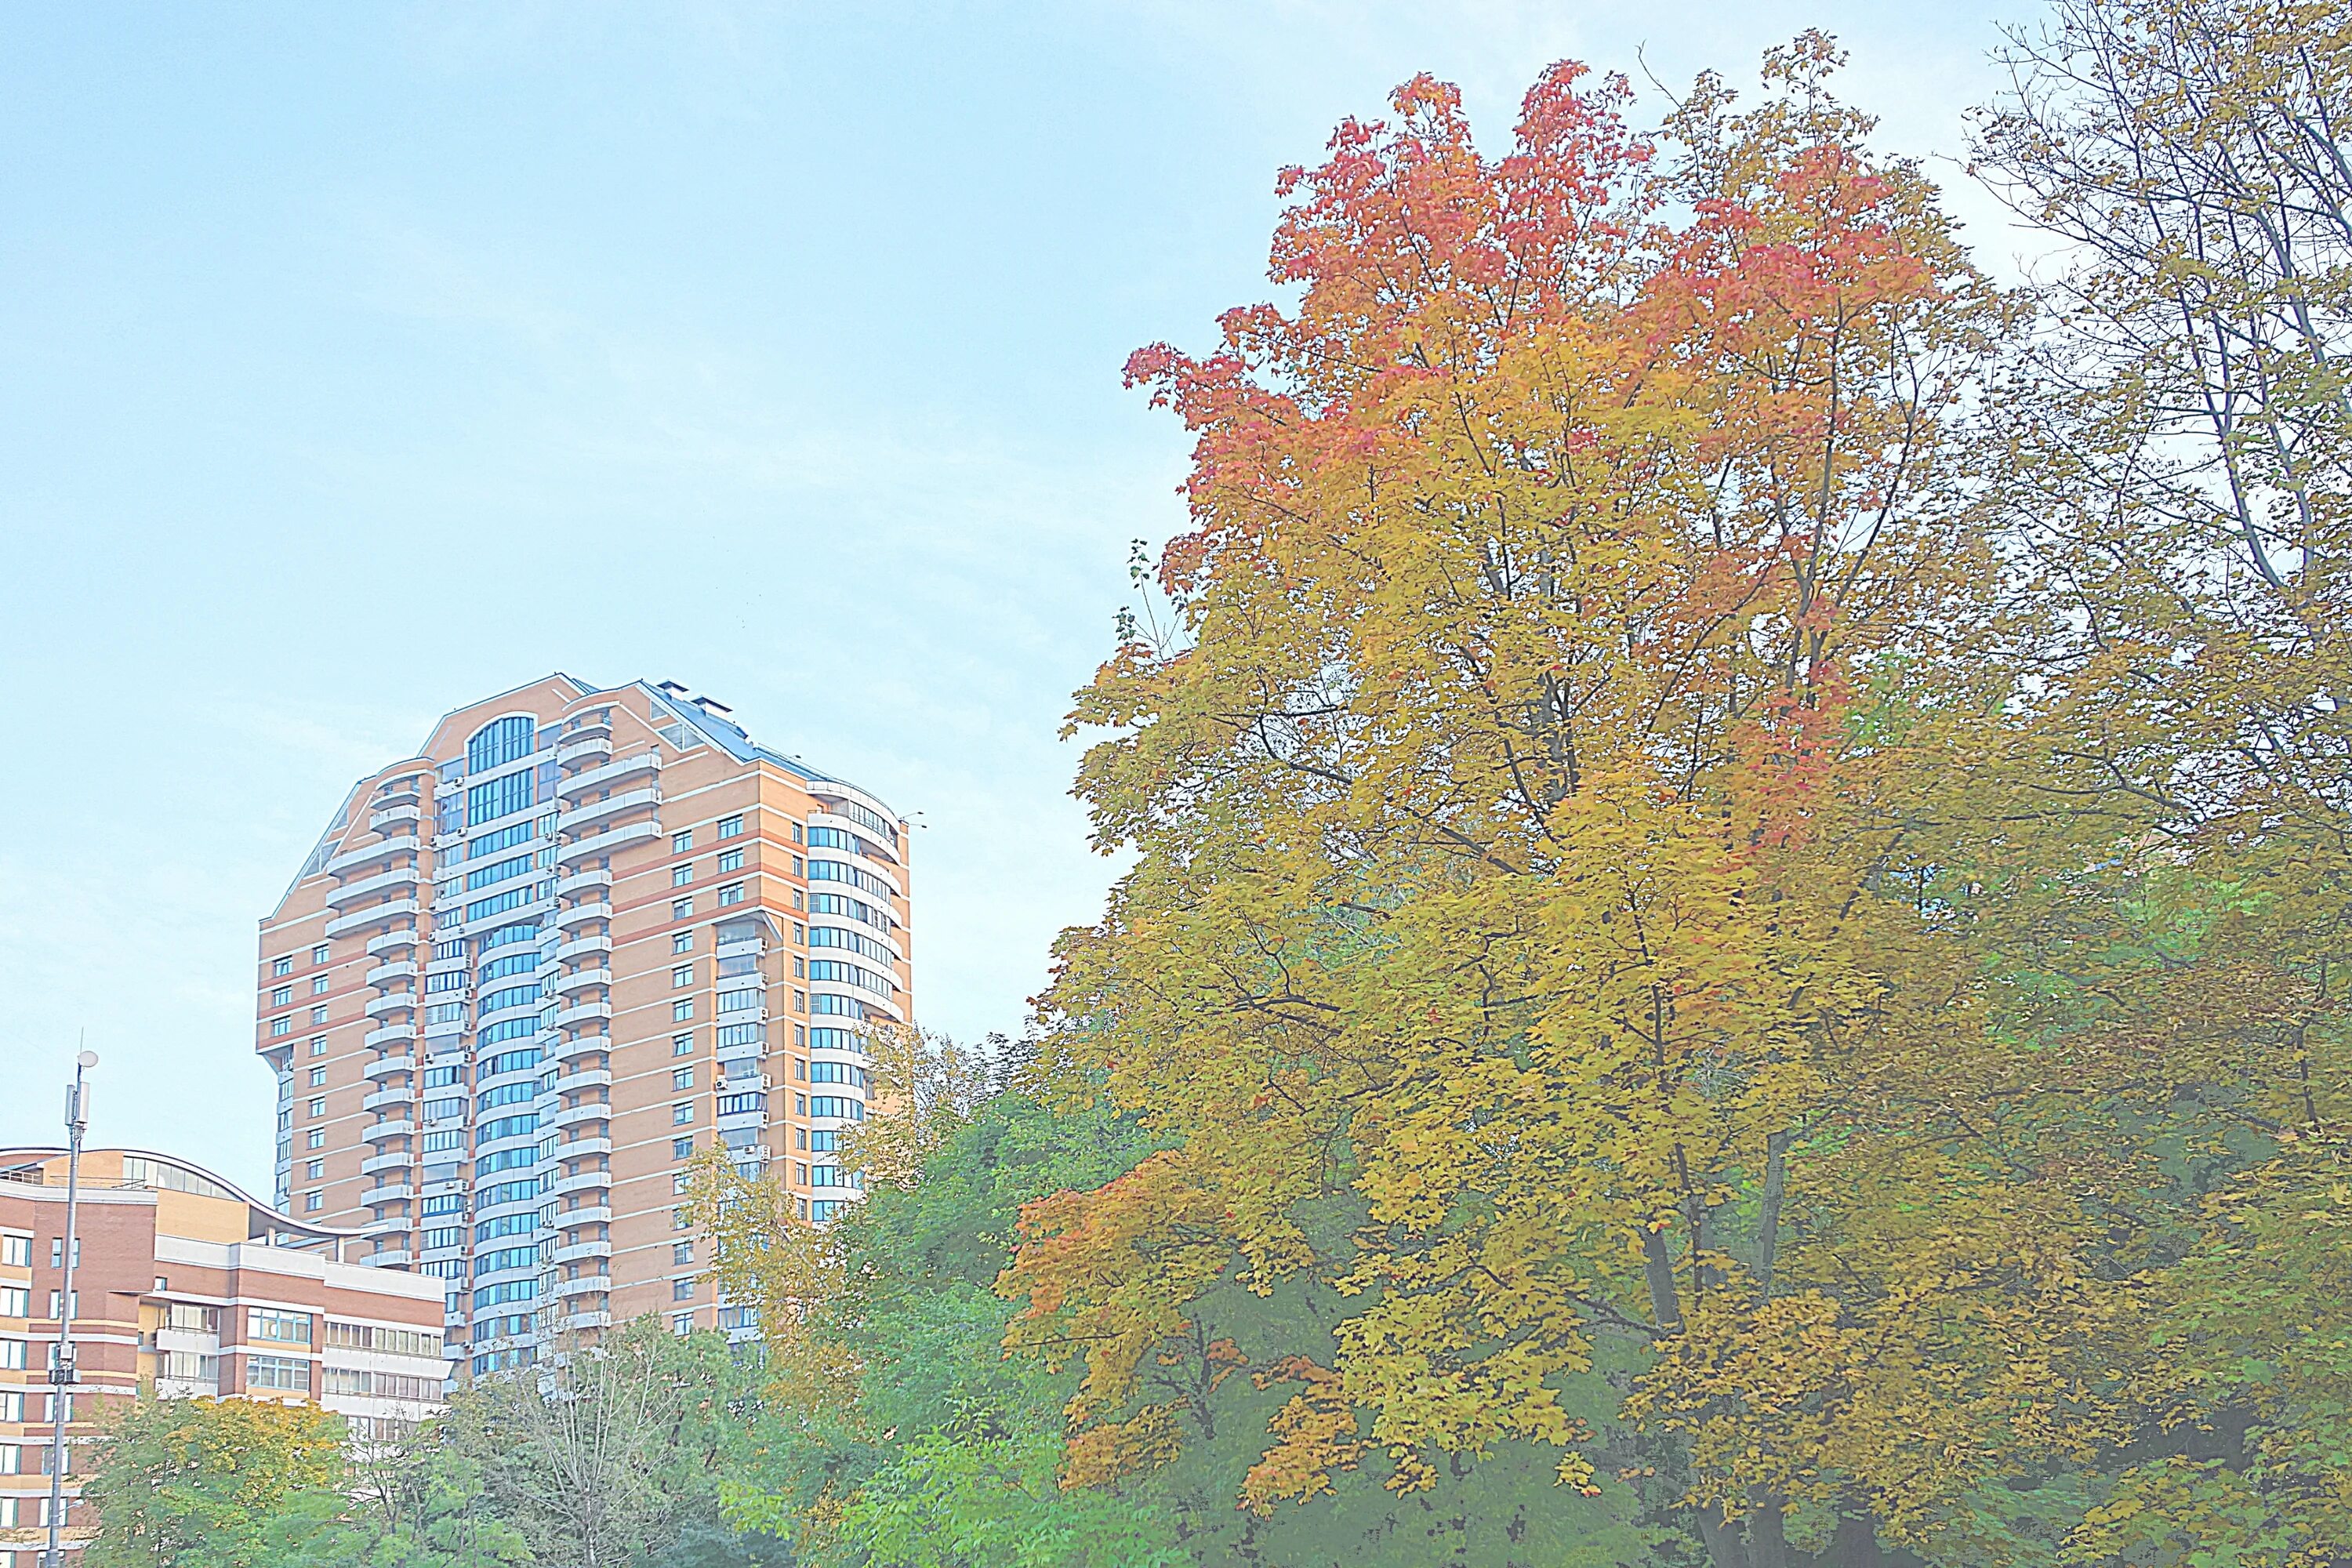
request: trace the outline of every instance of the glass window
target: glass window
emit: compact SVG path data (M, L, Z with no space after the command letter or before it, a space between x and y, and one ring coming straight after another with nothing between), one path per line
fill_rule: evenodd
M532 754L536 723L530 716L514 716L495 720L476 732L467 742L467 772L476 773Z
M289 986L278 986L270 992L270 1005L274 1007L282 1007L289 1005L293 989Z
M674 900L672 904L672 919L677 920L684 920L691 917L693 910L693 901L691 897Z
M323 1180L323 1159L313 1159L306 1163L305 1179L315 1181Z
M281 977L291 974L294 961L291 955L278 956L272 961L272 976Z
M314 964L325 964L329 960L330 945L322 943L312 947L310 953L310 962Z
M673 1070L673 1090L688 1090L694 1087L694 1069L690 1067Z
M308 1080L310 1087L321 1087L325 1085L327 1069L322 1066L310 1068Z
M291 1017L280 1017L271 1021L269 1032L272 1037L281 1037L291 1033Z
M694 837L692 829L672 834L672 844L673 853L688 853L692 847Z
M717 836L721 838L730 837L740 835L744 829L744 817L739 814L720 819L717 826Z
M694 1016L694 1001L690 998L677 1001L673 1003L673 1022L689 1021Z
M323 1147L325 1140L325 1131L321 1129L312 1129L306 1135L306 1149L318 1149Z
M696 1282L691 1279L677 1279L673 1281L673 1300L692 1300L696 1294Z
M310 1010L310 1022L313 1026L325 1024L328 1017L328 1008L324 1005L316 1005Z
M683 953L691 952L694 945L694 933L689 931L673 933L673 953Z
M693 982L693 967L689 965L673 967L672 973L672 988L680 988L690 986Z
M322 1056L327 1052L327 1039L323 1037L314 1037L310 1041L310 1054L314 1057Z
M744 863L744 852L740 848L724 851L719 856L717 868L720 873L724 873L741 869Z
M247 1358L247 1384L248 1388L307 1393L310 1387L309 1363L300 1360L273 1356L251 1355Z
M309 1346L311 1340L311 1321L310 1315L273 1310L251 1309L248 1312L248 1338Z
M694 868L689 862L674 867L671 873L673 887L689 885L694 879Z
M306 1212L320 1211L323 1207L323 1193L313 1191L305 1194L304 1206Z
M309 1114L312 1119L324 1116L327 1103L323 1098L314 1098L309 1103Z
M683 1056L691 1054L693 1047L693 1036L690 1032L672 1037L673 1056Z
M673 1158L680 1162L692 1158L694 1152L694 1143L691 1137L673 1139Z
M328 975L320 974L313 977L310 984L310 993L315 995L326 994L331 987L331 979Z
M719 889L717 902L723 907L735 905L743 901L745 895L744 884L735 883L727 885Z
M689 1101L673 1104L673 1125L690 1124L694 1120L694 1102Z

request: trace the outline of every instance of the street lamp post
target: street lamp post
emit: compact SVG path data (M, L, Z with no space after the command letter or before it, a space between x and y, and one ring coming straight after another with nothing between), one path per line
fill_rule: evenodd
M58 1312L58 1335L51 1373L53 1426L47 1543L43 1568L65 1568L61 1535L64 1521L63 1479L66 1468L68 1411L77 1373L70 1332L75 1306L73 1283L77 1252L79 1159L88 1121L85 1072L98 1063L97 1054L84 1049L77 1058L75 1077L68 1093L66 1122L68 1137L68 1192L62 1252L63 1273Z

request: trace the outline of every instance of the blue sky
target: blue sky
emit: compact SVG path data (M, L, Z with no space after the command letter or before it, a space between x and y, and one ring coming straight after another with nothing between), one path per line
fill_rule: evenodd
M1555 4L620 5L545 4L0 6L0 668L22 745L0 774L0 1142L52 1139L78 1032L102 1055L94 1138L171 1149L268 1190L271 1081L251 1055L254 931L354 777L413 749L442 710L557 668L599 683L674 678L731 704L753 734L919 811L918 1011L960 1035L1018 1028L1056 930L1097 912L1110 868L1087 851L1057 721L1108 643L1128 541L1178 523L1182 434L1118 384L1125 353L1150 340L1202 343L1220 308L1262 297L1275 170L1313 158L1339 117L1380 112L1390 86L1422 68L1458 80L1491 146L1537 69L1564 56L1678 84L1709 64L1747 83L1762 47L1818 24L1853 49L1849 93L1881 114L1889 148L1957 155L1964 108L1996 89L1994 23L2025 4ZM1996 267L2023 245L1979 193L1953 198Z

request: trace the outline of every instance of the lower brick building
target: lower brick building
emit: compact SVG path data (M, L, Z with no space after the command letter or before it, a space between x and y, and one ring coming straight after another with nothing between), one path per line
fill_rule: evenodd
M88 1443L100 1402L131 1396L144 1384L164 1396L223 1395L315 1403L345 1416L362 1437L419 1420L439 1409L444 1385L442 1286L430 1278L343 1260L356 1233L297 1219L247 1195L226 1179L184 1161L140 1150L87 1149L82 1157L73 1301L63 1300L67 1154L58 1148L0 1148L0 1568L35 1568L46 1536L54 1391L48 1377L61 1316L68 1316L79 1377L68 1398L68 1544L78 1548L89 1535L71 1449Z

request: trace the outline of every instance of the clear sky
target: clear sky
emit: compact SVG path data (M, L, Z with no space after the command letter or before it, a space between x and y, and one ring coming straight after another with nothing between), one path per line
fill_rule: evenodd
M0 20L0 650L14 747L0 769L0 1142L53 1139L78 1034L101 1054L93 1138L173 1150L268 1192L273 1082L253 1056L255 931L354 778L415 749L438 712L558 668L599 684L672 678L728 702L754 735L918 812L918 1015L959 1035L1018 1029L1056 929L1094 916L1111 869L1087 851L1057 721L1110 640L1129 539L1164 537L1181 519L1181 431L1118 385L1125 353L1153 339L1202 344L1218 309L1262 297L1274 174L1421 68L1459 81L1491 147L1537 69L1564 56L1678 85L1709 64L1748 84L1760 49L1817 24L1853 49L1850 95L1881 113L1889 148L1954 157L1965 109L2000 86L1985 53L2025 1L1423 4L789 5L530 3L43 5L7 0ZM1953 195L1996 266L2021 245L1980 194Z

